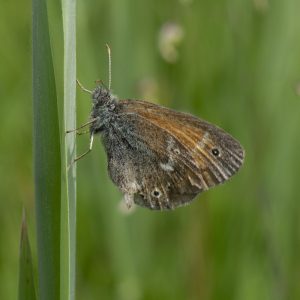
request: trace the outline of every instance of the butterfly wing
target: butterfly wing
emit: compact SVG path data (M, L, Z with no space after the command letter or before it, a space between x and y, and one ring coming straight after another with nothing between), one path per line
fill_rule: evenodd
M244 156L244 151L242 147L234 138L218 127L191 115L179 112L143 101L129 100L123 100L118 103L117 112L118 120L115 124L115 135L119 136L120 144L128 143L122 154L131 152L125 162L130 161L131 165L118 170L118 178L114 175L116 166L109 166L111 176L113 180L125 193L130 192L129 185L135 184L135 189L131 189L134 194L134 200L136 204L153 209L171 209L188 203L199 193L226 181L239 170L243 162ZM130 179L126 182L124 178L120 179L123 175ZM131 177L127 174L130 169Z

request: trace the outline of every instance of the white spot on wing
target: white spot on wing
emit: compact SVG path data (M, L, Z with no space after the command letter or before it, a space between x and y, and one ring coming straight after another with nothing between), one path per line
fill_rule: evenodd
M171 137L169 137L167 141L167 148L168 154L169 154L172 161L173 157L172 155L174 152L177 156L178 155L180 154L180 150L177 148L175 148L176 144L175 145L175 140Z
M180 154L180 150L177 148L176 148L173 150L175 154L179 155Z
M124 202L127 208L128 209L129 209L133 206L134 202L134 196L133 194L129 194L125 193L123 199Z
M197 148L198 147L202 149L205 147L208 137L209 139L209 134L210 133L206 132L205 133L201 139L197 144Z
M202 190L202 186L198 183L192 178L188 175L188 178L191 184L191 185L195 186L200 190Z
M127 186L128 191L132 192L130 193L135 193L140 190L141 187L140 186L136 181L132 181L128 183Z
M160 163L160 167L165 171L167 172L171 172L175 170L174 169L171 163L169 162L165 164L164 163Z
M171 151L173 148L175 144L175 142L173 138L171 137L170 136L167 140L167 150L171 152Z

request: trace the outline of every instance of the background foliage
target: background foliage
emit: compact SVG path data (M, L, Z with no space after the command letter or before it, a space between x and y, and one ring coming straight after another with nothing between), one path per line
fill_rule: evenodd
M87 88L93 88L95 79L108 80L106 43L110 44L113 57L113 91L122 98L142 98L197 115L221 126L239 139L246 149L246 162L241 172L228 183L204 194L190 206L168 213L153 212L139 208L131 215L124 214L118 207L121 195L108 179L104 152L100 144L96 142L93 152L78 165L77 299L176 299L300 299L300 229L298 184L300 169L299 149L300 87L300 23L299 18L300 2L296 0L281 0L169 1L100 1L91 0L78 2L77 39L77 76ZM36 264L36 245L35 241L32 156L31 25L31 9L28 2L20 2L17 10L14 3L2 1L0 13L1 63L0 73L1 121L0 141L1 149L0 188L0 299L15 299L17 294L19 235L23 203L27 211L32 254ZM56 1L49 3L49 19L57 87L62 115L63 73L61 4ZM87 121L90 106L89 96L78 89L77 103L78 123ZM88 148L88 137L79 137L78 142L78 154Z

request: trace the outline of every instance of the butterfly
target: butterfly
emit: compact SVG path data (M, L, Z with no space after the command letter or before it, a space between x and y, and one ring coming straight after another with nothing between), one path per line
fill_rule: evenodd
M137 100L120 100L110 92L110 87L106 88L103 84L98 85L92 92L82 87L80 83L81 88L92 94L92 108L89 122L79 128L89 126L90 140L89 150L74 160L79 159L91 151L95 135L100 135L107 157L109 175L114 184L120 189L124 196L124 200L128 208L135 204L154 210L171 210L189 203L199 194L213 187L225 182L237 172L243 164L245 152L239 142L223 130L215 125L189 114L180 112L158 105L149 102Z

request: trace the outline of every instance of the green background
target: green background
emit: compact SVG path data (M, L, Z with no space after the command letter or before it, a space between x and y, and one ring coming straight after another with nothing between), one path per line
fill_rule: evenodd
M300 117L300 1L287 0L167 1L99 1L91 0L78 2L77 31L77 76L86 88L93 89L95 79L108 80L106 42L112 48L112 89L121 98L142 98L199 116L220 126L237 138L247 150L244 168L231 181L202 195L189 206L170 212L152 212L138 207L130 216L119 209L121 195L108 178L104 151L97 139L92 153L78 164L77 299L300 299L300 204L298 189L300 177L299 139ZM19 242L22 206L26 207L29 223L29 232L36 271L36 245L32 153L31 7L29 1L17 3L1 1L0 20L0 87L1 119L0 142L0 299L15 299L17 294ZM62 117L63 73L63 40L60 2L52 1L49 7L50 30L60 111ZM91 103L88 95L78 89L77 103L78 125L87 121ZM180 28L182 35L176 46L168 44L168 36L161 34L167 23L172 28ZM177 60L170 63L160 47L160 41L176 48ZM88 146L88 136L78 137L78 153L85 151Z

